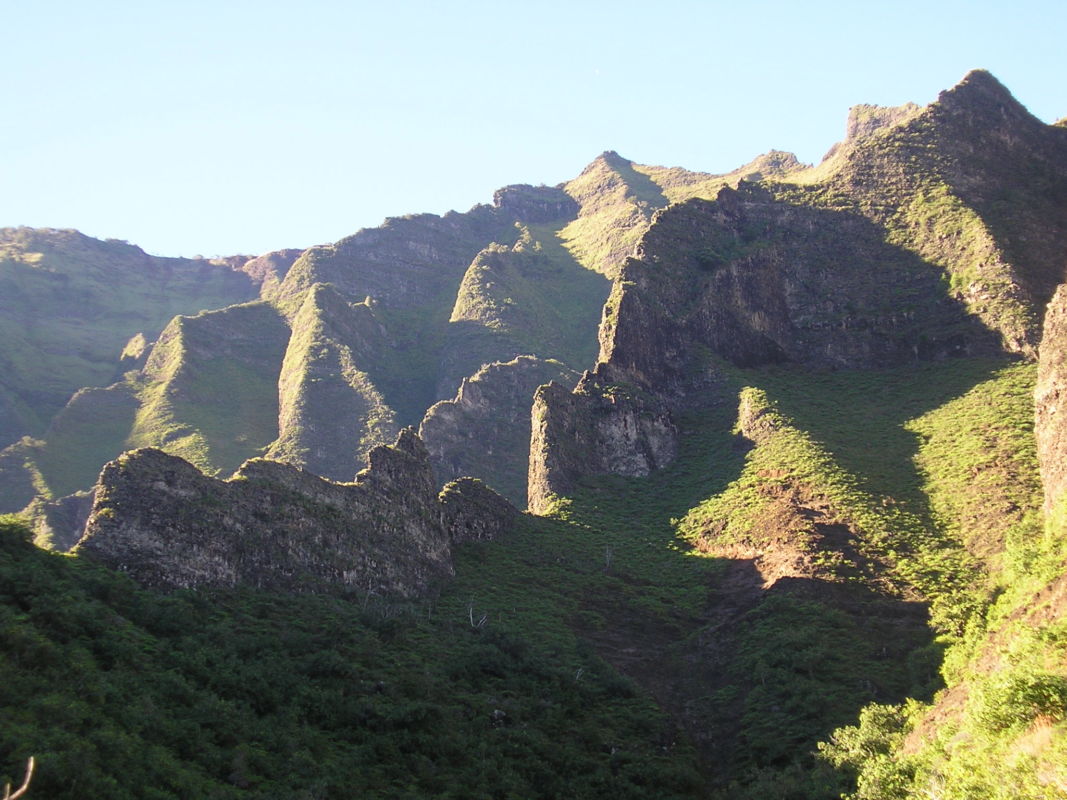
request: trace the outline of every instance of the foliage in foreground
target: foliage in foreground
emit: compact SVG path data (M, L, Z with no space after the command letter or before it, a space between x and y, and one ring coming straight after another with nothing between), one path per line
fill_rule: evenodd
M0 702L0 766L11 780L31 754L39 761L34 794L50 798L81 797L87 791L116 798L337 797L691 797L699 781L661 714L600 660L574 646L548 647L459 606L395 608L367 598L275 596L252 592L154 594L113 573L33 548L19 523L7 517L0 528Z

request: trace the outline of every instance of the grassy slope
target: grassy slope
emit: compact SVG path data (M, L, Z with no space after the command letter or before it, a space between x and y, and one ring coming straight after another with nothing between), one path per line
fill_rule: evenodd
M935 516L973 550L987 557L988 570L981 614L974 617L963 635L952 640L942 667L946 687L932 702L870 707L861 715L859 724L837 732L823 750L829 760L859 774L858 798L877 800L917 796L934 791L943 798L1046 798L1067 794L1067 587L1063 577L1067 556L1067 530L1056 515L1042 524L1028 401L1032 395L1032 366L1004 371L955 400L910 423L923 442L916 458Z
M614 279L622 264L647 230L655 210L669 203L659 186L647 175L637 170L632 163L614 153L605 153L592 162L579 177L566 184L565 189L581 206L580 215L561 230L561 238L576 260L586 268Z
M92 486L102 465L127 449L149 446L159 447L187 459L209 474L229 474L247 458L260 455L277 433L277 370L289 330L274 310L264 303L252 303L192 317L177 317L163 333L145 369L109 387L81 390L55 419L45 440L31 448L32 467L40 476L39 490L47 497L59 497Z
M647 479L598 478L546 519L526 519L506 541L467 546L459 553L456 578L436 601L402 608L371 598L277 598L256 594L157 597L87 565L30 550L5 533L2 580L5 648L4 708L11 723L0 756L9 775L30 752L40 755L40 790L62 798L78 773L122 798L154 785L158 795L256 796L306 786L326 797L357 790L383 796L701 796L704 779L723 797L830 797L844 789L857 761L839 755L859 734L833 730L860 717L899 720L897 705L910 695L925 700L936 685L940 651L961 652L979 625L1027 627L1010 616L1010 592L986 615L991 587L978 578L977 560L1004 565L1004 583L1045 561L1034 541L1018 535L1034 507L1033 449L1026 434L1033 367L1003 362L961 360L911 369L815 374L785 370L731 372L728 380L749 409L779 424L751 450L731 432L738 406L732 401L680 420L685 434L679 462ZM990 457L1002 498L1019 507L988 517L996 532L974 542L963 534L989 488L966 479ZM787 541L766 536L753 494L817 512ZM1043 656L1065 640L1039 628L1010 645L1026 675L1050 673ZM822 524L848 527L852 547L815 555ZM915 608L919 596L931 601L943 640L935 644ZM833 737L841 773L813 757L817 742ZM804 568L774 574L773 555L785 552ZM950 686L968 672L973 645L947 674ZM861 579L872 562L889 578L872 584ZM747 531L746 554L735 548L729 531ZM982 714L1000 714L997 702L982 698Z
M565 606L548 597L538 603L545 625L539 628L519 606L500 609L484 583L458 584L438 603L399 607L364 597L276 597L257 593L156 595L136 589L127 579L70 559L35 551L9 522L0 531L0 632L6 656L0 667L5 726L0 737L0 772L9 774L32 752L40 763L33 791L52 798L80 797L87 782L116 798L317 796L334 797L687 797L698 783L688 747L674 742L670 726L650 702L574 639L556 616ZM514 534L521 552L531 554L538 542L568 534L565 524L531 521ZM461 572L480 569L481 554L472 551L461 564ZM463 592L479 590L472 607Z
M397 432L392 410L388 408L366 373L381 363L383 346L381 330L370 308L363 304L349 305L327 285L319 284L306 291L303 305L291 320L292 332L278 379L279 398L278 437L268 450L268 457L296 465L334 480L350 480L362 468L367 451L375 446L393 441Z
M560 241L560 225L535 225L524 228L518 243L510 248L498 247L484 251L475 259L460 285L450 319L449 334L455 374L472 375L482 364L509 360L513 355L530 354L558 360L576 370L591 366L596 358L596 332L601 310L610 286L601 276L580 266Z
M178 326L167 346L155 349L144 372L144 382L139 391L141 405L125 447L156 446L187 459L209 474L229 474L245 460L261 454L277 433L277 379L279 366L290 331L275 310L263 302L231 307L190 318L177 318L171 327Z
M961 360L909 368L812 374L797 370L731 371L729 378L747 412L775 426L748 451L727 432L735 416L733 403L683 420L683 453L678 463L644 481L602 477L560 511L587 528L584 559L604 557L623 584L598 588L579 585L578 628L676 715L699 745L714 784L729 797L829 797L847 789L848 768L836 774L814 757L817 742L856 718L869 703L902 703L908 696L926 701L942 681L937 669L946 646L951 654L980 626L997 591L985 578L984 565L1011 561L1038 504L1031 426L1032 365L986 360ZM665 654L650 664L627 651L644 647ZM678 532L711 558L695 558L674 535ZM560 563L568 563L572 550L548 551ZM969 534L975 518L985 521L981 538ZM929 606L934 627L926 628L923 606ZM552 594L569 594L563 583Z
M72 231L38 231L31 229L5 229L0 236L0 333L4 341L4 382L13 393L36 409L40 427L82 386L105 386L113 380L124 343L140 331L153 338L175 314L217 308L254 298L258 290L248 276L213 262L149 257L139 249L122 242L95 240Z

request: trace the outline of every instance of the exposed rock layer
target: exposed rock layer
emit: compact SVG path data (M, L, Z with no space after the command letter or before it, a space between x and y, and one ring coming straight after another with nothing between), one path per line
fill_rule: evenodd
M554 498L569 495L582 475L607 473L631 476L644 476L674 460L677 447L677 432L665 405L647 397L634 397L618 386L606 387L597 383L596 377L586 374L573 393L559 384L551 383L539 388L534 398L528 482L528 508L533 513L543 513L550 508Z
M416 433L405 428L394 446L380 446L369 453L368 465L351 484L332 483L290 465L258 459L247 462L229 482L209 478L183 460L152 449L133 451L105 466L78 553L128 573L145 585L164 588L241 585L295 591L331 588L405 596L418 596L452 573L451 544L456 541L493 538L507 530L517 512L487 487L471 482L448 486L440 501L426 451Z
M1045 494L1045 508L1048 513L1061 504L1067 489L1067 284L1062 284L1047 309L1040 351L1038 381L1035 393L1035 430L1041 471Z
M521 356L509 362L486 365L469 379L465 379L454 399L440 402L430 408L420 427L420 435L426 444L438 481L443 482L463 476L471 476L487 481L516 505L525 506L530 439L530 411L537 386L553 381L573 387L580 376L559 362L542 360L531 356Z

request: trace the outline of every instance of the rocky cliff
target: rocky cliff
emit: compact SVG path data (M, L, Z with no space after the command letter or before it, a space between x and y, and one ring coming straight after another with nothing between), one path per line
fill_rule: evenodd
M332 589L410 597L424 593L452 572L451 545L461 540L495 538L508 530L517 512L492 491L470 480L449 486L439 499L425 447L413 430L404 429L394 445L372 449L367 467L349 484L333 483L289 465L260 459L249 461L227 482L207 477L186 461L153 449L134 450L103 468L85 531L75 552L127 573L145 585L164 588L243 585L289 591Z
M1038 379L1035 394L1035 430L1044 491L1044 506L1047 514L1063 514L1065 491L1067 487L1067 284L1063 284L1056 292L1047 309L1040 351Z
M587 417L611 406L611 394L620 391L646 406L649 417L720 402L715 379L723 362L741 368L790 363L821 369L883 367L955 357L1009 353L1034 358L1045 304L1067 269L1067 136L1030 115L991 75L976 71L928 107L856 107L850 114L846 139L816 169L786 168L761 183L720 184L712 201L695 197L654 213L631 257L621 263L603 313L596 378L568 401L557 391L542 394L541 433L549 437L532 451L535 460L581 447ZM554 484L571 484L572 470L545 462L530 465L541 495ZM592 458L589 471L630 471L630 444L617 453ZM553 480L553 469L562 469L569 477Z
M553 381L571 387L577 382L579 375L558 361L547 361L531 356L520 356L508 362L488 364L464 381L454 399L439 402L428 410L419 430L429 452L436 476L441 483L464 476L481 478L518 506L525 507L530 441L530 411L535 391L539 386Z
M608 473L629 476L645 476L673 461L677 450L677 430L666 405L651 395L635 393L624 386L604 384L587 372L572 393L556 382L541 386L534 397L528 480L528 508L533 513L546 513L556 499L570 495L582 476Z

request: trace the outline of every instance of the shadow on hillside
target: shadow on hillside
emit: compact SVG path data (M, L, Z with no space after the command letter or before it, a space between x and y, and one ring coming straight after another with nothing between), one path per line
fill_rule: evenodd
M804 773L810 781L838 781L828 766L817 765L814 755L817 742L827 739L837 727L854 723L861 709L870 702L899 703L909 696L929 697L938 686L941 648L934 643L924 604L897 600L868 588L809 578L781 578L768 588L752 559L721 560L700 619L666 621L637 602L610 595L589 596L585 606L605 622L595 627L576 625L577 631L601 657L648 692L695 744L710 786L749 785L756 779L778 781L784 790L787 773Z
M901 505L929 527L937 527L924 486L925 479L916 461L922 442L921 435L905 426L910 422L962 396L1017 361L1009 356L997 358L951 359L939 362L887 369L815 372L793 367L743 371L742 382L763 389L786 417L828 451L838 465L856 479L859 489Z
M702 501L725 490L742 472L751 443L732 434L737 404L726 402L687 414L679 421L682 434L678 461L643 480L604 475L590 480L569 507L569 521L585 527L568 535L586 538L592 559L601 547L614 558L599 566L606 578L581 596L582 611L570 624L597 654L648 692L695 744L710 784L741 798L772 790L784 796L803 783L798 797L834 796L848 789L846 778L813 757L817 745L841 726L853 724L868 703L899 703L909 696L927 700L939 686L943 648L928 625L927 604L903 600L870 584L827 580L813 575L765 575L756 559L696 558L678 544L672 523ZM1000 359L970 359L893 370L810 373L787 369L742 371L737 384L762 386L796 424L820 442L872 495L893 497L929 523L933 520L914 460L920 441L903 424L960 396L1010 362ZM852 543L847 541L824 543L844 552Z

